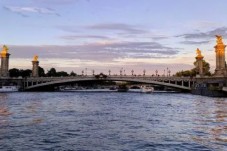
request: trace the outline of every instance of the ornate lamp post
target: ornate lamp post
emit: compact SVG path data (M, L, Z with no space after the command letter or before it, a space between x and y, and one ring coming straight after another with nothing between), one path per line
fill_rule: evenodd
M82 77L84 74L84 70L82 70Z
M109 77L111 74L111 70L107 71L109 72Z
M145 68L143 71L143 76L145 76L146 72Z
M131 70L132 76L134 75L134 70Z
M122 68L120 71L120 76L122 76Z
M158 70L155 71L156 75L157 77L158 75Z
M92 74L94 77L95 71L95 70L92 70Z
M163 76L165 76L165 70L164 68L164 72Z
M171 71L169 70L168 72L170 77Z

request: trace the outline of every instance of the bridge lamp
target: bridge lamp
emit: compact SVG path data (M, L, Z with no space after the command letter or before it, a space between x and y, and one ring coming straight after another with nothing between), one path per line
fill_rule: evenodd
M145 76L146 72L145 68L143 71L143 76Z
M95 70L92 70L92 74L94 75L95 74Z
M84 74L84 70L82 70L82 77Z
M107 71L109 72L109 77L111 74L111 70Z
M170 77L171 71L169 70L168 72Z
M158 70L155 71L157 77L158 74Z
M132 76L134 75L134 70L131 70Z

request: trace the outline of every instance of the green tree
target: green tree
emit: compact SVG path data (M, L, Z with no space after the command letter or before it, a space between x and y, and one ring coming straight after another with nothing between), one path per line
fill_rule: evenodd
M52 76L53 77L57 76L57 73L55 68L51 68L47 73L47 76L50 77Z
M68 73L64 71L59 71L61 72L57 72L56 75L56 76L61 77L69 76L69 74Z
M32 73L32 70L28 69L24 70L23 69L18 72L20 72L20 76L25 77L30 77Z
M70 74L70 76L77 76L75 75L77 74L72 71Z
M38 73L40 77L44 77L45 76L45 72L43 68L39 66L38 69Z
M196 68L196 62L194 62L194 66L195 66L193 69L189 70L187 70L183 71L183 70L176 73L175 75L180 77L181 76L185 76L183 77L190 76L196 76L197 73L198 75L198 69ZM211 76L210 68L210 64L204 60L203 61L203 72L205 76Z
M15 68L11 69L9 71L9 76L12 77L19 77L20 76L20 72L19 69Z
M204 75L209 76L211 76L210 68L210 64L204 60L203 61L203 69ZM194 62L194 64L195 64L195 63Z

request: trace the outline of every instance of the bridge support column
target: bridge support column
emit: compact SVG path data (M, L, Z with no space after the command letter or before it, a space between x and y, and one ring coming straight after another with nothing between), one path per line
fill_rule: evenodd
M34 58L32 62L33 67L32 68L32 77L39 77L39 71L38 73L39 69L39 65L38 56L34 56Z
M8 47L4 45L3 48L2 52L1 53L1 73L0 71L1 75L0 76L4 77L8 77L9 75L8 68L9 70L9 58L10 54L8 52Z
M216 41L217 43L215 47L213 48L215 48L216 58L216 63L215 76L222 77L226 75L226 71L225 56L225 49L226 45L224 45L224 43L222 41L222 37L220 36L215 36L217 37L217 41Z
M197 50L196 63L197 73L198 73L201 78L204 74L203 71L203 58L205 58L201 55L201 51L197 48L196 52Z

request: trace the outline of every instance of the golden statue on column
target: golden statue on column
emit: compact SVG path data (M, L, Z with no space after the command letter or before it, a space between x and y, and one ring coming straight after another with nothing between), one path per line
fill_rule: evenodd
M33 57L32 66L33 64L32 69L32 77L39 77L39 66L38 55L36 55Z
M38 56L36 54L33 58L33 61L38 61Z
M226 45L224 44L222 40L222 36L218 35L216 35L216 43L217 43L215 47L214 45L216 56L216 63L215 76L225 76L227 72L226 71L225 55L225 49Z
M217 41L216 39L217 44L223 44L222 37L223 36L217 35L216 34Z
M202 53L201 55L201 51L198 47L196 51L197 55L196 57L199 58L203 58Z
M196 64L197 72L201 78L203 75L203 60L204 56L202 56L201 51L199 48L197 48L196 53L197 53L196 60Z
M7 54L9 49L6 45L3 45L3 48L1 52L1 57L6 57Z

